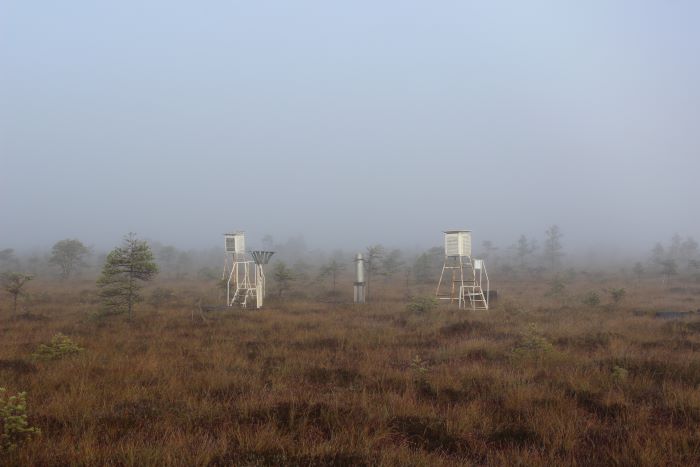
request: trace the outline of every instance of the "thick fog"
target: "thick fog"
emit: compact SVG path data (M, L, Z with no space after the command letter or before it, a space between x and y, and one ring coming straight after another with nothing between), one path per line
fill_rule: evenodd
M700 198L700 5L697 1L477 2L256 2L91 1L41 2L8 0L0 14L0 249L47 248L61 238L77 238L99 249L111 248L128 232L183 249L221 246L223 232L244 229L254 247L269 233L278 242L301 235L309 248L359 250L376 243L415 250L440 245L444 228L472 228L476 245L487 239L505 249L522 235L540 239L551 224L560 225L567 250L583 255L614 251L648 251L656 241L666 241L675 233L698 237L700 230L697 202Z

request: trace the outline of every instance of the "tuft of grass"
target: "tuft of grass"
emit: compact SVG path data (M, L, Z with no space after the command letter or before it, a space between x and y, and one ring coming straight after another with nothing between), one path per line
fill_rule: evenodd
M614 365L611 374L613 381L617 384L622 384L627 380L629 373L626 369L620 366Z

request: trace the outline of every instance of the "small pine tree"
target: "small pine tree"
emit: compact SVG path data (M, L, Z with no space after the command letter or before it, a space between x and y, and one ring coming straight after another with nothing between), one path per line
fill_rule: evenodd
M671 276L678 274L678 267L676 261L673 259L669 259L667 260L661 261L660 265L661 267L661 272L664 278L663 282L665 286L669 281Z
M342 263L335 259L332 259L325 265L321 267L319 274L319 278L329 278L332 284L332 288L333 292L336 292L337 278L340 273L346 269L346 265Z
M521 235L518 240L514 248L516 256L518 259L519 267L524 270L526 266L526 258L537 250L537 246L534 240L529 240L525 235Z
M430 257L427 253L423 253L415 259L413 267L413 271L414 277L416 282L421 283L426 283L432 279L431 272L431 264Z
M402 254L401 250L397 249L392 249L381 262L381 268L385 277L385 278L389 279L398 272L399 272L404 265L404 261L402 259Z
M132 232L124 238L123 245L111 251L107 257L100 277L97 282L104 305L104 311L110 313L120 313L127 312L131 321L133 305L141 299L139 293L143 282L151 280L158 273L158 268L154 260L154 255L146 242L138 240Z
M12 396L8 396L6 388L0 386L0 427L2 427L2 431L0 431L0 462L4 455L13 451L23 442L35 435L40 434L40 429L30 426L27 419L27 414L26 393L22 392Z
M68 356L82 352L84 349L67 336L60 333L53 336L49 344L40 344L36 352L31 356L38 360L56 360Z
M644 268L641 262L636 262L633 268L633 271L637 280L637 282L641 281L641 279L643 276L645 272Z
M381 266L382 266L381 262L384 257L385 250L382 245L377 244L367 247L367 252L365 256L366 280L366 296L369 301L370 294L370 286L374 278L382 273Z
M285 263L281 261L277 261L274 265L272 270L272 274L277 286L278 298L281 298L283 293L289 289L292 283L296 278L293 272Z
M610 297L612 301L613 305L617 305L621 303L624 298L626 294L626 290L623 288L614 288L610 290L609 291Z
M563 255L562 248L561 239L563 235L560 228L556 225L553 225L545 232L546 238L544 246L544 257L549 264L552 270L556 270L559 265Z
M18 298L23 295L25 295L24 287L27 282L33 279L33 275L11 272L8 272L0 274L0 284L5 291L13 297L13 309L15 314L17 311Z
M600 304L601 300L599 294L594 291L593 291L586 293L582 298L582 303L590 307L596 307Z

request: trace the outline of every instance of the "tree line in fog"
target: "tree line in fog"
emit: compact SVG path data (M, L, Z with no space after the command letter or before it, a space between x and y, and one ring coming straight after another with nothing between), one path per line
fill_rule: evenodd
M554 225L544 231L542 238L532 238L522 234L509 245L499 245L487 239L473 246L474 257L484 259L490 274L509 279L558 273L574 274L595 272L583 270L576 259L567 255L565 234L558 226ZM291 288L293 284L320 283L334 291L340 281L352 274L352 261L356 251L335 250L329 251L311 249L300 235L278 243L271 235L266 235L261 242L262 249L276 251L269 269L273 280L277 280L283 288ZM17 272L43 278L57 278L68 280L77 278L94 279L100 272L107 258L107 252L98 252L78 239L63 239L56 242L50 250L28 254L19 254L10 246L0 250L0 273ZM365 258L369 288L373 282L404 281L411 283L433 283L439 274L444 258L443 245L436 246L423 251L394 248L375 243L361 250ZM693 237L675 234L669 241L650 246L648 253L632 261L617 265L610 272L639 278L657 276L666 281L675 276L686 276L700 279L700 253L698 243ZM223 268L223 251L219 247L200 250L185 250L150 240L149 244L161 273L159 277L166 280L220 280Z

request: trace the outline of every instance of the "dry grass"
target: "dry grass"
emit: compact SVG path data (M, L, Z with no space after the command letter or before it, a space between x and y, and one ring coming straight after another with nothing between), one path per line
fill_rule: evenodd
M700 357L700 317L671 321L657 320L645 310L700 308L700 285L685 284L675 293L646 287L630 288L623 306L586 308L573 299L542 298L547 287L505 282L499 288L501 299L492 311L473 313L444 308L426 314L407 313L401 291L384 294L388 300L361 307L305 301L271 304L263 311L208 313L206 322L191 313L195 297L208 293L202 283L158 284L178 291L170 302L157 308L143 303L130 324L122 316L99 320L88 315L96 308L91 283L31 284L48 291L31 303L29 316L12 317L6 305L0 313L0 384L12 391L27 391L30 421L43 432L4 461L12 465L502 465L691 465L700 463ZM30 354L60 331L86 349L79 354L55 361L33 361ZM568 287L570 296L603 286L580 281Z

